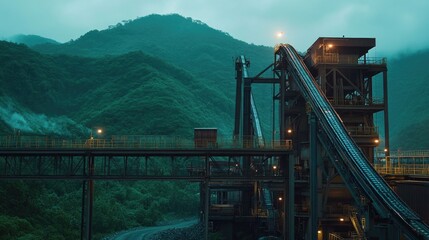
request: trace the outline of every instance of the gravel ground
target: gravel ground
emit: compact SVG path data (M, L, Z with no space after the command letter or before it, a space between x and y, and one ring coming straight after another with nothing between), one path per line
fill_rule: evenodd
M153 235L150 239L151 240L199 240L204 239L204 229L203 225L199 223L194 225L190 227L177 229L171 229L159 232Z

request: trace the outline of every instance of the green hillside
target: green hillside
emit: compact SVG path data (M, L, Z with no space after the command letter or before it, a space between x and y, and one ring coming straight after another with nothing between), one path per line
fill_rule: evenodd
M199 81L190 73L141 52L131 52L125 55L94 58L60 55L45 55L35 52L24 45L19 45L7 42L0 42L0 120L1 133L12 133L16 130L9 120L19 120L21 133L62 134L66 131L72 132L76 135L88 134L87 130L95 126L104 128L107 135L120 134L171 135L191 135L194 127L216 126L225 134L233 123L225 121L231 114L225 111L224 99L218 97L215 89L211 89ZM0 239L75 239L79 238L80 224L81 182L25 182L11 181L0 185ZM182 217L196 214L198 203L198 185L181 182L112 182L96 182L96 197L94 207L94 236L98 239L112 232L143 225L149 225L173 217ZM58 127L59 123L67 125L58 131L50 131L48 127Z
M40 134L62 134L66 131L79 135L87 134L87 130L95 126L104 128L107 135L120 134L171 135L191 135L194 127L217 127L222 135L229 137L232 131L235 89L234 57L244 54L252 60L252 69L260 70L272 61L272 48L250 45L234 39L227 34L210 28L200 22L174 15L165 16L153 15L102 31L91 31L75 41L64 44L43 44L34 46L38 53L24 46L0 41L0 129L2 133L13 133L17 129L12 120L16 120L21 129ZM81 184L74 182L12 182L1 185L0 224L0 239L77 239L79 235ZM142 225L150 225L162 220L196 214L198 206L198 185L185 182L96 182L93 231L96 239L113 232ZM36 125L49 126L66 125L62 130L54 131ZM24 205L28 207L24 210L19 207Z
M388 74L389 78L389 108L390 126L392 146L392 151L400 148L404 150L425 149L429 149L429 138L427 138L429 131L427 127L429 122L429 117L428 98L429 86L427 83L429 80L429 72L426 66L429 62L429 50L399 56L388 63L389 70Z
M77 39L61 45L47 44L35 46L34 49L42 53L55 54L64 54L97 57L101 56L125 54L131 51L141 51L184 69L192 74L198 82L205 85L210 89L214 96L204 98L208 102L222 103L223 111L232 115L224 115L224 121L232 124L235 101L235 84L234 59L240 55L245 55L251 62L250 74L256 74L272 63L273 51L272 47L257 46L237 40L224 32L212 28L201 22L175 14L173 15L150 15L120 24L105 30L94 30L89 32ZM271 87L255 86L255 98L261 110L267 106L271 106ZM270 122L270 114L261 114L262 122L266 125L266 129L271 129L267 126ZM232 133L232 125L231 127L228 134Z
M120 55L132 51L142 51L147 54L155 56L189 71L197 76L199 80L209 85L217 85L217 89L222 89L224 94L229 98L234 97L234 68L233 61L235 57L243 54L252 60L252 66L259 71L272 62L273 48L251 45L233 38L226 33L213 29L201 22L177 15L150 15L123 24L119 24L112 28L104 30L94 30L87 33L76 40L61 45L47 44L35 46L34 49L43 53L56 54L60 53L72 55L91 56Z
M22 45L17 45L5 42L0 42L0 61L5 63L0 68L0 83L2 95L9 96L23 106L36 112L54 116L59 115L67 115L77 122L84 124L88 127L101 126L112 134L153 134L182 135L191 134L194 127L215 126L220 128L221 132L227 133L233 122L225 122L224 119L231 118L230 113L226 111L228 99L218 97L217 89L211 89L187 72L141 52L133 52L120 56L110 56L99 58L85 58L62 55L48 56L37 53Z
M0 41L0 134L13 133L19 125L26 131L41 134L72 134L87 137L88 130L94 127L103 127L107 135L119 134L152 135L182 135L191 136L194 127L218 127L222 136L231 137L235 99L234 58L244 53L251 61L251 76L272 63L273 48L252 45L235 39L222 31L213 29L201 22L177 15L151 15L120 24L105 30L93 30L75 40L64 44L50 43L46 41L21 41L31 47ZM0 185L0 239L78 239L80 227L81 182L28 182L10 181ZM150 225L162 220L195 214L198 206L198 185L185 182L131 182L97 181L95 186L94 233L97 239L116 231L143 225ZM428 87L425 83L429 75L424 65L429 58L429 51L405 55L389 62L389 96L392 149L429 149L426 126L429 122L429 111L426 106L425 95ZM271 114L271 86L265 88L257 86L254 93L267 132ZM62 128L48 130L54 125Z
M45 44L58 44L60 43L56 41L52 39L51 39L36 35L28 35L18 34L20 35L15 35L11 37L7 38L7 40L11 42L21 44L19 43L24 44L31 47L36 45Z
M234 103L235 92L234 70L232 61L234 57L244 53L251 61L251 70L254 74L268 65L272 60L272 49L267 47L251 45L235 39L221 31L213 29L201 22L173 14L175 15L152 15L121 23L104 30L94 30L89 32L77 39L64 44L49 44L37 45L33 48L41 53L58 54L65 54L96 57L110 55L118 55L127 53L131 51L142 51L146 54L158 57L187 71L193 75L197 81L201 82L213 91L213 98L206 98L223 104L225 125L233 122L232 116ZM411 136L412 131L421 132L414 125L423 125L425 120L429 118L429 111L426 111L426 103L418 93L425 93L428 86L425 82L429 74L422 65L426 64L429 55L428 51L399 56L388 63L389 88L390 126L392 148L404 147L408 149L419 148L429 148L424 140L412 140L420 146L414 146L399 140ZM265 106L271 106L270 89L255 89L256 100L261 111L271 111ZM261 114L263 124L269 130L269 114ZM231 125L226 126L229 134Z

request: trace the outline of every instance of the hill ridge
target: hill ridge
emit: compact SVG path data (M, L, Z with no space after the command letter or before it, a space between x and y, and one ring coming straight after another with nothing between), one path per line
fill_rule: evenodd
M108 56L100 58L92 58L62 55L45 55L35 52L24 46L0 41L0 61L9 62L0 67L0 82L2 86L2 95L6 95L11 97L20 104L39 113L43 112L49 115L67 115L77 122L85 124L89 127L96 125L103 125L110 128L110 133L130 134L134 133L145 134L191 134L193 127L212 126L217 122L221 131L227 132L227 126L233 123L224 123L223 119L228 118L228 114L223 110L223 104L216 99L212 102L205 101L205 97L215 98L215 92L200 82L195 80L194 75L152 56L147 55L140 51L117 56ZM53 74L44 72L49 69ZM21 91L26 88L26 92ZM141 121L145 122L143 126Z

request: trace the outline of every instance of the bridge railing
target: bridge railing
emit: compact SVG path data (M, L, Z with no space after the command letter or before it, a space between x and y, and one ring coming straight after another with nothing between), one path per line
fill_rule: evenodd
M359 58L358 59L356 55L341 55L337 53L328 53L330 54L325 54L318 56L313 57L312 59L315 65L316 64L350 64L371 65L384 65L387 63L387 59L383 57L384 58L376 57L363 57Z
M242 149L278 149L290 150L292 147L292 140L281 140L267 141L264 146L256 146L254 140L244 140L246 139L233 140L229 138L217 138L216 142L205 145L202 148L194 139L175 136L134 135L114 136L110 138L75 139L63 139L55 137L45 136L33 136L10 135L6 136L0 136L0 149L40 148L49 149L80 149L95 148L99 149L116 148L141 149L192 149L196 148L200 149L204 148L235 149L233 148Z
M425 150L415 150L411 151L399 151L391 152L390 156L385 157L383 152L376 153L376 157L374 167L380 174L403 175L429 175L429 151Z
M398 175L429 175L429 164L403 164L399 166L390 167L386 167L386 165L384 164L374 164L375 169L381 174Z

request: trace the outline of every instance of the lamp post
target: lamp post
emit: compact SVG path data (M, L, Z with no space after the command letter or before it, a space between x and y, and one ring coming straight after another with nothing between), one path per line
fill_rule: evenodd
M97 135L101 135L103 132L104 131L100 128L97 128L96 131ZM93 130L92 128L90 131L90 139L93 140L94 139Z
M278 31L277 33L276 31L275 38L277 39L276 42L279 42L277 43L281 44L281 42L285 34L283 31Z

